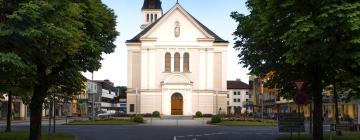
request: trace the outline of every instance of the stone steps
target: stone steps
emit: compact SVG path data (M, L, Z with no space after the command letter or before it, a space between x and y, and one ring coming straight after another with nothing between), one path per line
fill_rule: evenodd
M193 120L193 116L189 116L179 115L165 115L161 116L161 119L164 120Z

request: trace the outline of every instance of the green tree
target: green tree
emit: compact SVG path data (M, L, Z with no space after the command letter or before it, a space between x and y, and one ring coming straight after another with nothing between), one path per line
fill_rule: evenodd
M308 83L305 89L311 96L314 103L313 130L313 139L319 140L323 140L322 123L322 91L326 86L331 85L336 74L347 75L337 80L350 81L344 77L356 77L350 79L358 79L360 70L360 48L358 47L360 43L360 3L354 0L336 0L320 1L312 0L308 1L294 0L285 1L279 0L247 0L247 6L250 11L250 15L245 15L234 12L230 16L239 23L237 29L234 33L236 42L234 48L241 51L239 55L240 62L250 69L253 74L263 76L270 72L274 72L270 79L269 86L279 88L281 96L292 98L294 93L295 88L292 81L297 80L306 80Z
M41 119L43 104L45 99L54 89L59 90L66 95L71 95L81 93L84 86L84 79L80 71L93 71L99 69L101 65L100 61L102 53L110 53L114 51L115 47L113 43L118 33L115 29L116 22L114 12L108 8L99 0L85 0L63 1L53 0L45 1L41 0L37 1L17 1L17 7L11 12L9 12L5 15L0 23L0 38L1 52L12 52L21 57L25 64L33 67L33 74L32 79L34 82L33 93L30 104L30 140L39 140L41 137Z
M21 98L25 104L28 96L30 95L32 82L27 80L29 80L29 78L24 75L29 69L29 67L23 63L23 62L20 57L19 58L16 54L10 53L0 53L0 92L5 93L6 93L8 97L7 114L7 123L6 127L5 132L10 132L11 130L12 101L14 96Z
M125 86L117 86L116 89L117 87L118 96L123 99L126 98L127 87Z

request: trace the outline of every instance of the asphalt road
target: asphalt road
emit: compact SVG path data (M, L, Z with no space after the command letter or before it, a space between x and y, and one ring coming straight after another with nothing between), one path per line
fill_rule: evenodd
M72 134L76 136L77 140L144 140L274 140L279 134L276 128L272 127L234 127L212 126L146 126L142 125L124 126L112 126L108 125L98 126L89 126L61 125L57 125L57 132L68 133ZM28 131L30 126L13 126L13 130L20 131ZM48 132L48 126L43 126L43 132ZM4 127L0 125L0 129L4 129Z

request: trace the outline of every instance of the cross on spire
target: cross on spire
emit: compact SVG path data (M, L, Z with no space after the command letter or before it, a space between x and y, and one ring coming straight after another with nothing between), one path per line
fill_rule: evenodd
M177 0L177 4L178 4L178 0Z

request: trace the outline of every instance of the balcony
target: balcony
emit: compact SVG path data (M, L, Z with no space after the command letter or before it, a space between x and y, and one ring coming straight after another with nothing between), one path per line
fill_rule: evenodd
M120 107L120 103L111 103L101 102L101 107Z
M245 101L247 102L243 102L243 106L253 106L254 105L253 101Z

